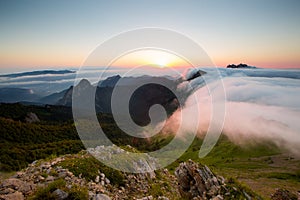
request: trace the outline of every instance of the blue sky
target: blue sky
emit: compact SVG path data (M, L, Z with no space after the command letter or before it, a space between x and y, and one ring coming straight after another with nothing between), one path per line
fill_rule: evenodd
M223 0L191 1L139 1L135 0L117 1L55 1L35 1L31 0L21 1L6 1L0 0L0 22L1 26L0 39L0 67L2 72L11 68L19 69L61 67L77 67L97 45L116 34L131 29L145 27L158 27L172 29L189 36L202 46L217 65L222 66L232 63L244 62L261 67L300 67L300 0L288 0L284 1L276 0L238 0L227 1Z

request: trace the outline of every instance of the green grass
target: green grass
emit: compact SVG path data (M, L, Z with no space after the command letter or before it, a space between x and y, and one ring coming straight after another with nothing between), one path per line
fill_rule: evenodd
M265 143L253 144L242 147L233 143L227 138L225 136L221 136L221 137L216 145L208 155L204 158L200 159L198 155L200 148L202 144L202 139L196 137L192 144L180 158L175 162L168 167L170 170L174 170L177 165L181 162L190 159L205 164L214 168L224 168L247 169L259 169L268 167L268 164L253 160L252 158L254 158L279 154L280 150L274 145L270 143Z
M67 169L72 172L75 176L79 176L81 174L82 178L84 178L88 181L92 180L93 180L93 182L98 174L99 176L98 171L100 171L105 174L108 179L110 180L111 184L120 186L124 186L124 176L121 172L108 167L93 157L89 155L82 155L84 156L79 156L75 158L69 158L65 160L58 164L60 166Z
M202 138L196 138L191 145L179 159L167 167L172 172L174 172L179 163L191 159L197 162L208 166L219 175L221 175L228 179L233 177L235 179L243 186L250 188L255 191L264 198L269 199L270 195L275 192L276 188L286 188L295 193L296 193L300 186L300 172L299 170L300 162L292 159L287 160L288 155L285 155L285 150L280 149L272 143L264 141L260 141L259 143L251 142L244 146L236 145L223 135L220 138L217 144L207 156L201 159L198 156L202 142ZM281 160L277 161L279 157Z
M53 194L53 193L56 189L60 189L68 193L68 198L67 196L66 200L88 200L88 189L84 187L73 184L71 188L66 187L66 182L62 179L58 179L51 183L49 183L49 185L45 187L40 187L34 195L34 196L29 197L30 200L42 200L40 199L47 200L55 200L56 198Z
M291 173L277 172L270 172L263 175L268 178L273 178L283 180L290 180L298 182L300 182L300 174L299 172L295 174Z

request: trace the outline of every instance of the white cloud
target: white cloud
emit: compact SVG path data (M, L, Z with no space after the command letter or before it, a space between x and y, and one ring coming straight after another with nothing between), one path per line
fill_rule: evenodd
M300 80L294 77L300 77L300 71L278 70L263 70L259 69L255 70L232 70L220 69L223 79L224 87L226 94L226 115L224 123L223 134L225 134L234 142L238 144L243 144L249 140L260 141L264 139L271 140L280 147L287 149L296 154L300 154ZM222 123L222 121L211 121L213 105L212 104L212 96L214 99L214 105L223 102L222 94L223 86L212 80L217 76L209 69L204 69L207 73L205 78L209 84L214 84L214 87L209 87L210 91L207 90L207 87L202 87L193 93L198 97L198 104L191 105L188 98L187 105L188 109L196 105L200 110L200 123L199 132L206 132L210 123L213 125ZM177 119L176 114L170 118L167 124L173 124ZM185 117L193 118L192 114ZM185 129L188 130L187 124ZM198 79L200 83L203 81Z

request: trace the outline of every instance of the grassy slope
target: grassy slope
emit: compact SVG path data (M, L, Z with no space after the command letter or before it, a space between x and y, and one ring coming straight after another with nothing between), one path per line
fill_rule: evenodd
M300 159L295 158L270 143L264 143L248 145L243 147L234 144L225 137L223 136L218 142L216 146L213 149L205 158L201 159L197 156L202 143L202 139L195 139L193 143L187 151L174 163L167 168L173 171L179 162L189 159L205 164L212 168L216 173L228 178L233 178L248 186L264 198L269 199L271 194L278 188L285 188L295 193L300 189Z

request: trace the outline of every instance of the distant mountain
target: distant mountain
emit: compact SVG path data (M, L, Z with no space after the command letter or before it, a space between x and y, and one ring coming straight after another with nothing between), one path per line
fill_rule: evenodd
M0 88L0 102L7 103L13 103L23 101L35 102L36 101L40 98L40 96L34 93L34 91L30 89L14 88Z
M75 87L77 92L76 93L79 97L83 97L87 96L88 92L92 90L96 92L95 96L95 108L98 113L112 113L111 104L112 96L114 89L118 89L126 95L130 91L134 91L130 99L129 104L123 106L129 106L129 110L133 120L140 125L147 125L150 121L149 114L149 110L152 105L157 104L162 105L166 110L168 115L172 114L179 106L179 101L175 95L171 91L175 91L179 83L186 81L190 81L206 73L205 72L195 70L190 73L184 78L177 79L165 77L144 76L136 77L122 77L118 75L110 77L93 86L87 79L82 79ZM0 88L0 102L9 103L21 102L22 104L31 105L58 105L71 107L73 95L74 86L72 86L67 89L52 94L47 96L42 96L36 95L31 89L11 88ZM73 73L67 70L61 71L55 71L47 70L45 71L41 71L16 74L13 76L19 76L32 74L57 73ZM182 96L187 96L190 94L182 92ZM94 101L90 100L83 103L94 103Z
M68 90L74 86L72 86L68 89L64 90L60 92L54 93L45 97L42 98L38 100L40 103L53 105L57 104L60 99L62 99Z
M116 76L109 77L106 79L102 81L99 81L98 86L101 87L114 87L116 84L121 78L121 77L120 75L116 75Z
M59 75L60 74L66 74L75 73L74 71L68 70L43 70L39 71L35 71L29 72L18 73L10 74L0 75L0 77L4 77L13 78L25 76L33 76L51 74Z
M241 64L243 63L236 65L235 64L231 64L226 67L227 68L242 69L255 69L257 68L253 66L249 66L246 64Z
M97 112L106 113L111 113L111 101L113 90L117 87L123 92L134 91L135 86L140 86L133 94L130 100L129 105L130 114L135 122L144 125L148 124L150 121L148 114L149 109L152 105L157 104L164 106L168 114L170 114L176 110L179 106L175 96L170 90L163 86L163 85L167 85L171 88L176 89L177 83L174 81L164 77L153 77L149 76L133 77L126 77L122 78L118 75L116 76L110 77L105 80L100 82L97 86L93 86L89 81L84 79L80 81L78 85L75 86L77 90L77 95L84 95L84 91L94 89L96 89L95 102L95 107ZM73 87L70 87L65 93L63 97L57 103L56 105L71 106L72 104ZM150 84L143 85L146 82L150 82ZM115 84L119 81L120 85ZM161 83L161 85L158 84L152 84L155 83Z

